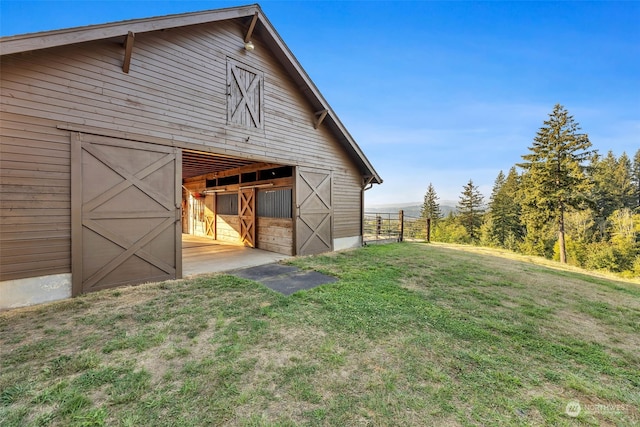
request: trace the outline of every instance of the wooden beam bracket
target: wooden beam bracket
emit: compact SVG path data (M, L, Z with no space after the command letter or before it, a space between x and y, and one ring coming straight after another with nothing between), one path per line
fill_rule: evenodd
M131 59L134 41L135 39L135 35L133 32L129 31L126 37L124 44L125 52L123 64L122 69L124 73L129 73Z
M367 176L363 177L363 183L362 187L365 191L372 187L369 187L370 186L374 185L372 183L374 179L374 177L372 176Z
M314 124L314 128L317 129L326 117L328 113L328 109L324 109L319 111L315 113L316 118Z
M250 41L258 19L258 12L255 12L247 32L244 39L244 43L246 43Z

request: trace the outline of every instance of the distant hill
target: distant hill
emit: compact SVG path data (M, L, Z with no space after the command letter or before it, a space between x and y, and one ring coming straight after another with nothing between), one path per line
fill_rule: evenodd
M423 203L415 202L413 203L406 203L382 205L373 205L365 207L365 213L396 213L403 209L404 215L410 217L419 217ZM452 201L444 201L440 203L440 209L443 215L444 216L456 211L456 202Z

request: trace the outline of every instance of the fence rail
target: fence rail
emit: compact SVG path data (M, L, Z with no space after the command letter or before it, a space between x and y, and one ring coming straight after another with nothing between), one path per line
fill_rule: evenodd
M402 210L395 213L365 212L363 224L363 238L364 244L399 242L406 240L416 240L429 241L430 220L425 218L419 218L406 216Z

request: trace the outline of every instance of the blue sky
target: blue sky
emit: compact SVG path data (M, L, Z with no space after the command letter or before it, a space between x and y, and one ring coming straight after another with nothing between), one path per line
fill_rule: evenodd
M521 160L537 131L557 102L565 106L601 153L634 154L640 147L640 2L467 2L261 1L264 12L386 182L366 192L366 205L420 202L430 181L442 201L457 200L464 184L471 178L487 197L497 175ZM0 6L2 36L247 4L238 2L200 1L1 1Z

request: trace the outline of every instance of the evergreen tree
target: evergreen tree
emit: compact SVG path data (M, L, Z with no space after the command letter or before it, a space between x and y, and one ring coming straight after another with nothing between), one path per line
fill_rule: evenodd
M640 209L640 149L638 149L634 156L632 171L632 181L634 198L634 202L632 208L636 209Z
M500 215L499 202L501 198L500 194L505 182L506 178L502 170L500 170L498 175L495 180L488 206L488 210L482 230L483 234L483 245L486 238L488 245L502 247L506 236L501 223L502 216Z
M528 197L526 187L520 194L521 207L522 211L521 216L522 223L525 231L522 243L519 248L523 253L551 258L554 248L554 243L557 239L557 232L554 232L550 223L548 212L539 209L534 205L525 204L524 201Z
M634 187L632 181L632 169L630 160L624 152L618 160L610 150L605 157L601 158L597 156L593 159L591 167L591 174L594 185L592 197L595 205L596 212L601 222L606 220L614 211L625 208L633 208L634 196Z
M500 170L499 173L494 182L494 186L492 190L492 193L490 197L490 205L491 207L494 203L495 199L496 199L506 180L506 178L502 170Z
M438 201L439 197L437 195L435 189L431 183L430 183L424 197L423 205L420 214L421 218L427 218L431 219L431 229L435 229L439 221L443 217ZM428 240L431 236L427 236Z
M521 210L517 198L519 177L515 168L516 167L512 167L507 177L501 170L496 179L490 200L489 209L489 221L488 231L491 241L495 242L498 246L512 250L516 249L516 243L522 239L523 231L520 218Z
M585 164L592 156L593 152L586 150L592 146L587 135L579 133L580 128L564 107L557 103L543 127L539 129L528 154L522 156L524 162L518 165L526 171L523 175L523 203L529 208L535 210L539 220L552 221L556 229L560 258L560 262L566 263L565 228L564 220L565 212L571 208L578 208L587 201L591 183L584 172Z
M619 186L619 192L621 200L621 205L624 210L624 208L633 209L635 206L635 195L633 179L633 168L631 160L624 151L620 157L619 157L616 170L616 175Z
M484 199L477 186L474 186L471 178L468 183L464 186L457 206L458 216L460 223L466 230L472 242L478 241L479 236L479 230L482 224L484 211L483 206Z

